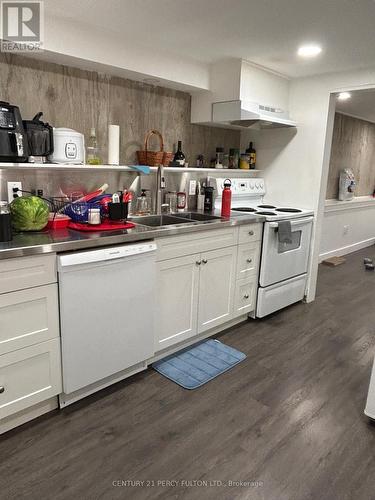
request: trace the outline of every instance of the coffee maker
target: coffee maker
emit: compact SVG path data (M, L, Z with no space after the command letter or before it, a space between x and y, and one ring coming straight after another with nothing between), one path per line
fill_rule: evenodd
M26 136L22 121L21 115L18 107L10 104L8 102L0 101L0 162L23 162L27 161L28 153L28 148Z

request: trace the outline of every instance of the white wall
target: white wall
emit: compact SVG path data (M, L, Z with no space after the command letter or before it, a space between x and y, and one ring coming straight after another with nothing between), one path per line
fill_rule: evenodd
M344 255L371 245L375 243L375 199L371 197L365 196L363 197L358 197L349 202L340 202L336 200L327 200L324 212L320 250L320 260L337 255Z

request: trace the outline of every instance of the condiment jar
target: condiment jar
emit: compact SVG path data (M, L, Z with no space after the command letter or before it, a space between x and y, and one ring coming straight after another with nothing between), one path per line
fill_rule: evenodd
M177 195L177 210L180 211L184 211L186 207L186 193L184 192L178 192Z

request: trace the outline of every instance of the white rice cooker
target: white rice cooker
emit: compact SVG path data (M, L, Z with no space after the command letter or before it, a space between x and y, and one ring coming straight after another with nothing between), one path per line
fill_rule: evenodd
M84 164L85 158L84 135L72 129L66 128L53 128L53 135L54 149L53 154L49 156L49 161L52 163L75 164Z

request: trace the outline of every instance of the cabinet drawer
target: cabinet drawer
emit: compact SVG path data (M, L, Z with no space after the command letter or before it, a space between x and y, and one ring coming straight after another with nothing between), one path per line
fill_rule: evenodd
M59 336L58 296L57 289L57 284L52 284L0 295L0 355L44 341Z
M3 418L32 406L49 398L55 396L61 392L61 374L60 343L60 339L54 339L36 345L15 351L11 353L0 356L0 418Z
M243 244L238 246L237 261L237 279L243 279L251 276L257 274L260 254L260 242L256 242L254 243Z
M157 260L160 261L197 253L235 245L237 235L235 227L230 227L228 228L199 231L195 233L185 234L175 237L169 237L161 238L156 240L157 248Z
M0 293L9 292L52 283L57 281L56 276L56 257L54 253L50 255L46 255L8 259L0 260Z
M244 225L239 227L239 239L238 243L241 244L249 242L261 241L262 237L263 223L254 223L252 224Z
M256 297L257 281L255 277L251 279L247 279L239 280L236 283L235 297L234 308L234 316L237 316L251 312L255 309L255 301Z

